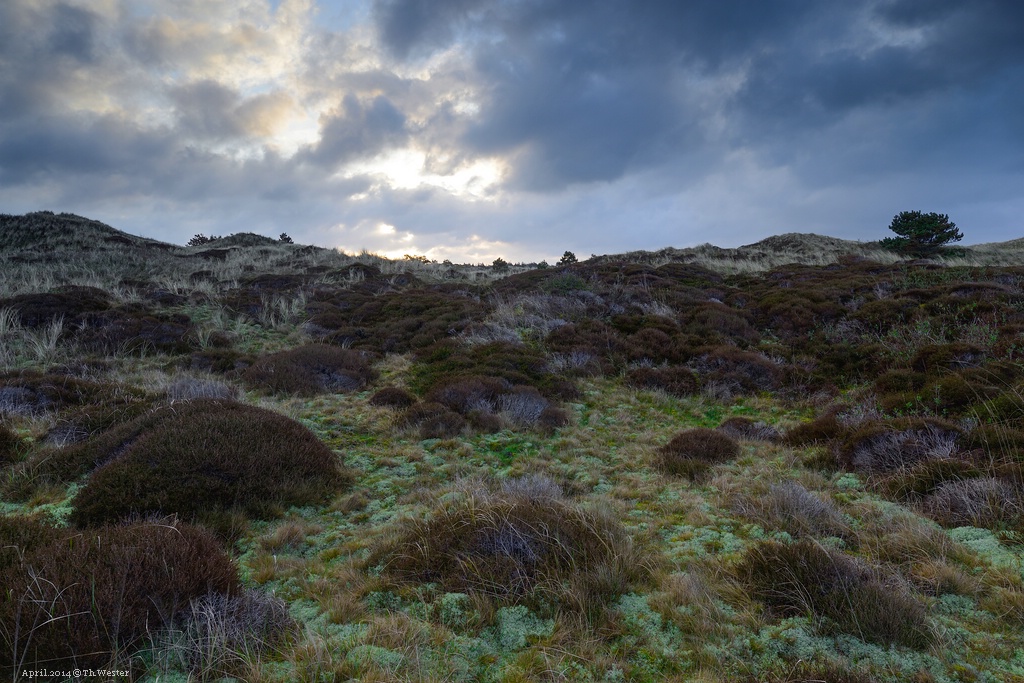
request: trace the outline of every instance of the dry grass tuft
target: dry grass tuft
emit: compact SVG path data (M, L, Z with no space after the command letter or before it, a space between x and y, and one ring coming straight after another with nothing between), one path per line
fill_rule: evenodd
M693 479L699 478L713 465L726 462L737 457L740 452L738 444L730 437L713 429L699 428L679 433L667 444L659 450L655 465L665 473L676 476L683 476Z
M368 357L362 352L321 344L311 344L269 355L258 360L242 373L242 379L251 388L262 389L275 393L308 396L324 393L340 393L358 390L364 387L375 378L376 374L370 366Z
M171 624L195 600L212 593L223 595L235 593L239 587L236 568L209 531L172 521L141 522L123 526L105 526L86 532L49 528L30 520L0 517L0 564L4 569L6 589L0 603L0 666L16 669L44 662L49 666L103 666L132 650L152 629Z
M498 490L475 486L467 487L456 501L450 497L428 519L409 521L390 542L384 543L373 552L369 563L380 565L384 574L402 583L438 583L448 591L482 595L501 603L529 602L538 608L554 605L563 610L595 615L614 597L648 581L657 560L625 531L612 513L606 509L585 507L565 499L559 487L544 477L536 476L508 482Z
M840 551L828 549L809 539L788 544L769 541L752 548L738 567L739 578L750 588L752 594L780 616L801 616L809 614L824 620L825 624L868 641L885 645L896 644L919 649L930 646L934 638L924 607L912 594L905 582Z

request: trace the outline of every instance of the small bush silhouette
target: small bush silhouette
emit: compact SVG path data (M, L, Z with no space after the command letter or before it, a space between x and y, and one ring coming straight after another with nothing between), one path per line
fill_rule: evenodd
M667 444L660 449L655 463L659 469L671 475L688 477L695 480L715 464L726 462L737 457L741 451L735 440L724 434L711 429L698 428L679 433Z
M724 421L715 429L735 439L747 440L778 441L781 437L781 433L773 427L763 422L757 422L749 418L738 416L733 416Z
M830 550L808 539L789 544L767 541L751 549L737 569L739 576L755 596L782 617L812 614L836 629L882 645L899 645L920 649L930 645L934 638L924 608L902 581L837 550Z
M878 243L883 247L902 253L918 256L928 256L934 254L947 243L960 241L964 236L946 214L930 213L925 214L920 211L902 211L894 217L888 228L898 236L883 239Z
M175 514L215 525L228 514L238 512L257 517L275 516L283 506L317 504L339 489L349 480L338 458L304 426L277 413L232 402L201 399L162 408L106 435L51 456L51 461L58 461L65 478L96 467L74 500L73 523L90 526L142 514Z
M365 355L357 351L321 344L311 344L269 355L258 360L242 373L242 379L249 387L267 390L274 393L295 394L308 396L324 393L339 393L359 390L374 379L375 375Z
M23 444L20 438L4 424L0 423L0 467L4 467L17 461L23 450Z
M949 481L942 484L923 501L923 508L928 515L946 527L972 526L990 528L997 528L1001 526L1021 527L1024 516L1024 494L1019 487L1003 480L992 477L983 477L974 479Z
M401 423L406 427L418 429L422 439L443 438L452 438L462 433L466 426L466 421L463 416L450 410L442 404L433 402L424 402L412 406L402 414Z
M16 669L44 662L49 666L105 666L117 655L129 654L153 630L167 625L189 608L190 602L211 594L231 595L240 589L235 566L209 531L172 521L139 522L123 526L104 526L86 533L50 528L32 520L1 518L0 523L0 568L4 569L5 592L0 598L0 666Z
M685 368L678 367L654 368L636 368L628 372L626 376L626 382L629 386L640 389L660 390L672 395L680 397L691 396L699 392L699 384L693 372Z
M857 429L847 440L840 454L841 465L854 471L870 474L890 472L906 468L925 461L950 458L957 454L960 430L953 425L932 419L911 419L888 423L870 422Z
M201 680L215 678L240 676L251 669L252 662L274 651L297 632L297 625L288 612L288 604L281 599L255 590L244 590L236 595L213 593L192 601L188 609L169 630L156 636L154 649L162 656L182 665L187 672Z
M766 495L743 495L733 507L742 514L770 527L785 531L795 538L806 537L835 536L851 542L854 537L849 524L832 502L811 492L795 481L772 485Z
M450 496L428 519L408 521L393 540L374 550L369 563L381 566L385 575L404 583L439 583L446 591L478 594L505 604L525 601L539 609L553 607L593 615L616 596L647 581L656 562L626 532L615 517L607 511L583 507L564 498L559 487L543 477L528 477L510 482L499 491L477 486L464 491L457 500Z
M109 296L101 290L90 287L69 287L57 292L18 295L8 299L0 299L0 310L9 308L14 311L17 322L25 327L34 328L45 326L55 319L62 319L67 323L84 324L99 313L108 310L112 305Z
M397 387L385 387L374 394L369 400L369 404L377 407L400 408L407 408L417 402L416 397L404 389Z

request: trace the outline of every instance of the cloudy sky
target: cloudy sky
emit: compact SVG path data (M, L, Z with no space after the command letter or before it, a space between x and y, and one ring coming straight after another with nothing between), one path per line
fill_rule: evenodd
M568 248L581 256L711 242L730 247L786 232L814 232L865 241L884 237L893 214L910 209L948 213L972 243L1024 237L1024 2L1011 0L17 0L0 0L0 212L71 211L128 231L182 244L195 234L288 233L298 242L471 262L552 260Z

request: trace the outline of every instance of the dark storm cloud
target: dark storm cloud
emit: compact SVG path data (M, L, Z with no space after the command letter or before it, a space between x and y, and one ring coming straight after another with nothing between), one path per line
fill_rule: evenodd
M479 153L516 152L511 180L517 187L554 191L573 183L613 180L669 160L713 158L709 147L722 151L743 147L762 151L769 162L789 163L796 158L783 150L804 149L801 140L843 124L852 113L910 107L906 120L940 129L943 123L920 119L914 103L928 104L947 118L972 110L972 101L1003 87L1024 62L1024 3L993 0L974 2L934 2L930 0L887 0L871 3L697 1L693 2L543 1L478 2L468 1L380 0L375 12L381 37L396 57L417 58L460 40L471 50L484 101L476 122L466 130L462 143ZM910 161L916 136L896 123L876 132L897 145L875 161L880 169L893 160ZM992 134L991 118L1020 116L1006 108L981 119L964 121L958 137L974 137L984 147ZM716 135L707 135L707 121L717 117L721 123ZM846 132L872 136L872 130ZM700 80L706 93L692 88Z
M374 154L390 147L398 146L406 140L405 117L386 97L378 96L365 103L354 95L348 94L344 99L340 108L321 121L321 136L318 143L301 154L300 158L315 164L332 168L349 161Z

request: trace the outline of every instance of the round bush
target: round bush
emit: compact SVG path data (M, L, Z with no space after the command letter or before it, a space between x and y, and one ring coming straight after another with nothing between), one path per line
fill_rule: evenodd
M629 371L626 376L626 382L629 386L640 389L661 390L674 396L683 397L694 395L699 391L699 383L693 372L684 367L668 367L666 368L637 368Z
M410 392L398 387L385 387L374 394L369 400L369 404L377 407L400 408L406 408L416 403L417 399Z
M310 396L323 393L342 393L361 389L374 379L376 373L370 368L368 358L361 352L323 344L310 344L270 355L259 359L242 373L242 379L250 388L261 389L276 393Z
M385 575L404 583L439 583L446 591L477 594L505 604L526 601L539 608L556 606L561 609L593 614L615 597L649 580L655 562L608 511L583 507L564 498L560 487L544 477L534 476L508 482L501 489L471 488L459 498L449 496L428 519L409 520L395 537L372 551L370 564L382 566Z
M441 438L452 438L459 435L466 426L466 420L461 415L450 410L440 403L424 402L412 406L402 415L401 422L405 427L418 428L422 439Z
M124 526L104 526L88 533L54 529L32 520L0 518L0 567L4 572L5 591L0 594L0 668L23 666L45 661L51 668L65 665L100 667L109 664L113 655L129 652L154 629L165 626L189 608L191 602L211 594L233 594L239 590L237 568L208 531L171 521L142 522Z
M713 465L736 458L740 452L737 442L729 436L711 429L699 428L679 433L667 444L660 449L656 465L663 471L671 475L697 478Z
M911 593L905 582L840 551L827 549L810 539L788 544L767 540L748 551L738 570L739 577L751 590L752 594L780 616L803 616L809 612L827 619L836 629L882 645L896 644L914 648L925 648L932 642L933 636L924 607Z
M13 431L10 430L6 425L0 424L0 467L2 467L16 462L22 450L22 442Z
M735 439L749 440L778 441L781 437L780 431L763 422L756 422L752 419L740 416L734 416L723 421L716 429L720 432Z
M87 446L86 453L93 462L101 463L75 498L72 519L76 524L90 526L135 515L156 513L180 515L187 519L200 519L216 525L225 513L241 512L258 518L276 515L281 507L319 503L343 486L349 478L335 455L301 424L271 411L226 401L198 400L164 407Z

